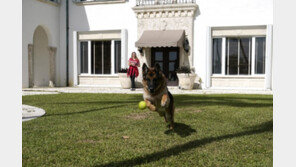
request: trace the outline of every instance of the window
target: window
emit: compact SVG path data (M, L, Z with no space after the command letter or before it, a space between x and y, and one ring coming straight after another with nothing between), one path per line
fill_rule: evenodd
M227 38L226 40L227 45L226 52L226 75L238 75L236 74L243 75L250 75L251 73L251 47L251 38Z
M91 63L92 61L91 68L91 74L111 74L111 41L92 41L91 44L92 51L91 56Z
M221 63L222 51L222 38L214 38L213 41L213 48L212 52L213 54L212 59L213 67L212 65L212 70L213 74L221 74L221 67L222 61Z
M215 37L212 41L212 74L229 75L248 75L265 74L265 48L266 50L265 43L265 37L221 37L219 38ZM251 45L253 41L254 45Z
M81 41L80 44L80 73L83 74L90 74L97 75L112 74L117 73L121 66L121 41L106 40L104 41ZM112 50L114 51L112 54Z
M265 74L265 37L257 37L256 39L256 43L255 48L256 46L255 57L255 73L258 74Z
M80 45L80 52L81 58L80 56L81 64L80 62L81 66L81 73L88 73L88 42L81 42Z
M120 70L121 66L121 41L115 41L114 54L115 52L115 64L114 68L116 69L114 69L115 73L119 73L117 72Z

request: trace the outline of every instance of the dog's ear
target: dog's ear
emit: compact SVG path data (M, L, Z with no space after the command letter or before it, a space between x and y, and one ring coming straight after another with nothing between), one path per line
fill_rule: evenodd
M142 67L142 70L143 76L147 74L148 70L148 68L145 62Z
M160 72L161 70L161 68L159 64L157 63L156 62L155 67L156 72Z

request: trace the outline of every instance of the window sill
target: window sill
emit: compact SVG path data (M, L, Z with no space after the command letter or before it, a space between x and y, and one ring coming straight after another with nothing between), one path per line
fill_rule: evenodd
M108 74L104 75L96 74L80 74L79 77L86 77L101 78L118 78L118 74Z
M55 6L59 6L60 2L59 4L59 0L58 2L54 2L47 0L38 0L38 1L49 4Z
M119 3L123 3L127 1L125 0L102 0L98 1L82 1L76 2L78 1L72 1L78 5L89 5L104 4L108 4Z
M265 79L265 75L248 75L250 76L246 75L245 76L241 75L212 75L211 78L220 79Z

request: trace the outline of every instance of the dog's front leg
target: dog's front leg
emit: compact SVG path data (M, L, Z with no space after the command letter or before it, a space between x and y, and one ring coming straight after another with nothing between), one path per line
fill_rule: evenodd
M149 100L145 99L146 104L148 108L152 111L156 111L156 108Z
M161 105L162 107L166 107L167 108L168 107L170 102L170 98L169 98L168 94L163 94L161 101Z

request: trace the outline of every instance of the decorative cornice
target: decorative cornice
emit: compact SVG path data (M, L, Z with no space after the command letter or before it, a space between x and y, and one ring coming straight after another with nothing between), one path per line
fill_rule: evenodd
M136 16L138 19L147 18L159 18L178 17L194 17L194 15L197 9L198 9L198 5L196 4L172 4L170 5L159 5L141 6L137 6L132 8L136 14Z

